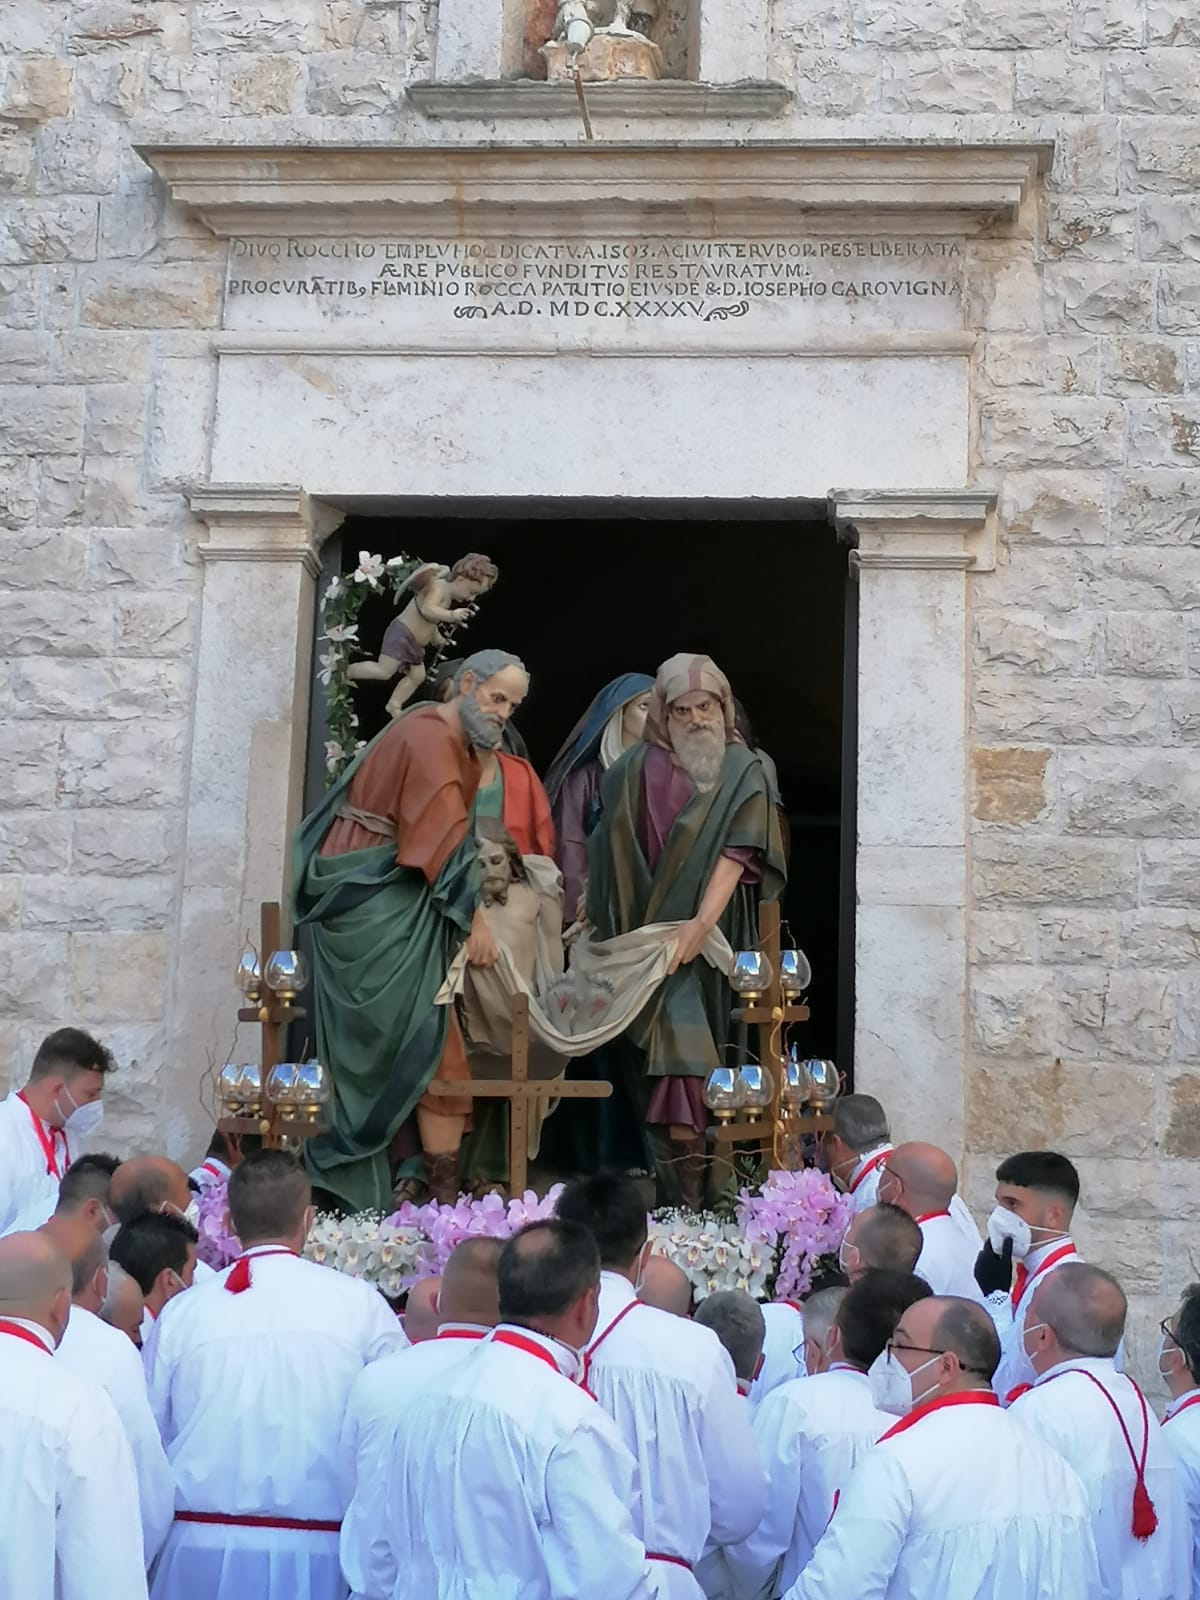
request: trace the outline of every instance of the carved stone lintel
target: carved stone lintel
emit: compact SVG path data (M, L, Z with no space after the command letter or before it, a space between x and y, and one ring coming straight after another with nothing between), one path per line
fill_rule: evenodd
M598 123L609 117L623 120L674 118L760 119L778 116L793 97L785 85L768 80L715 84L665 78L654 83L628 79L592 86L588 96L589 110ZM551 82L524 80L427 81L408 85L407 98L420 115L439 120L484 120L567 118L578 122L578 102L570 79Z
M208 527L208 537L197 546L202 561L282 562L299 561L313 577L320 572L319 546L342 521L346 513L313 498L297 487L232 484L199 485L188 494L191 511Z
M854 546L850 559L857 569L966 570L981 572L994 570L996 562L995 519L996 496L992 492L971 489L919 490L832 491L828 498L829 513L841 538Z

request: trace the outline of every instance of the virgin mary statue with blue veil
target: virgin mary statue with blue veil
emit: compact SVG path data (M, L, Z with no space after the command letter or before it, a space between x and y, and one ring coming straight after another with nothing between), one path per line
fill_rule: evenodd
M587 841L598 819L600 780L620 755L641 738L654 679L642 673L626 673L616 678L598 692L565 741L546 774L545 787L551 805L557 840L557 859L564 878L564 917L568 924L575 920L577 907L585 885L587 866Z

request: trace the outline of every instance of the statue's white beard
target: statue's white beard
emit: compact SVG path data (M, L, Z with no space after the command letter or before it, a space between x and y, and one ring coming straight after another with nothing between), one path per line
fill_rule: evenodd
M497 749L501 744L504 728L504 720L484 711L471 695L462 695L459 702L460 715L468 743L474 748L488 751Z
M706 792L714 787L719 777L725 754L725 733L722 725L701 725L680 731L670 730L672 747L685 771L700 792Z

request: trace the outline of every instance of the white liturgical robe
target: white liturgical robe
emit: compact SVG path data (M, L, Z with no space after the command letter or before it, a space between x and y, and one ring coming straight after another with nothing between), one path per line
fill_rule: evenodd
M1078 1261L1079 1256L1072 1240L1059 1238L1031 1251L1023 1263L1016 1263L1011 1293L1002 1297L989 1297L988 1306L1001 1341L1001 1360L993 1379L993 1388L1003 1402L1016 1388L1035 1381L1036 1375L1024 1347L1024 1335L1030 1305L1035 1291L1048 1275L1065 1262Z
M789 1589L807 1564L832 1515L835 1493L845 1485L855 1464L896 1420L874 1407L866 1373L840 1363L828 1371L788 1383L769 1396L755 1416L754 1432L768 1476L768 1507L758 1527L746 1540L725 1552L737 1600L753 1600ZM770 1581L783 1560L777 1586Z
M20 1319L0 1320L0 1596L14 1600L146 1600L142 1534L133 1461L119 1418L105 1390L53 1360L51 1335L36 1324Z
M175 1504L174 1480L149 1403L142 1361L129 1338L87 1310L73 1305L66 1331L56 1353L56 1361L84 1377L98 1382L108 1394L123 1425L132 1452L138 1487L146 1566L150 1565L171 1527Z
M79 1141L64 1129L52 1129L34 1114L17 1090L0 1101L0 1238L14 1232L36 1230L49 1218L57 1204L61 1176L80 1153Z
M353 1383L365 1365L400 1346L399 1323L380 1294L364 1282L304 1260L277 1246L261 1246L223 1274L172 1299L155 1325L145 1354L150 1397L177 1484L176 1519L153 1573L151 1593L158 1600L340 1600L345 1594L338 1558L338 1531L345 1505L339 1450L342 1424ZM251 1285L238 1294L225 1287L231 1272L244 1272L248 1260Z
M634 1524L652 1557L675 1557L664 1562L664 1593L682 1598L702 1592L690 1569L701 1559L707 1539L719 1546L742 1540L758 1523L766 1500L765 1475L751 1429L751 1414L739 1394L731 1360L712 1331L640 1303L629 1280L606 1270L602 1275L596 1332L584 1355L583 1383L613 1420L637 1462L641 1492L641 1521Z
M1057 1451L1079 1476L1089 1499L1104 1600L1191 1600L1191 1527L1182 1485L1158 1421L1131 1380L1117 1372L1111 1359L1079 1358L1051 1368L1009 1408L1012 1416ZM1140 1456L1145 1447L1145 1484L1158 1517L1158 1529L1145 1540L1135 1538L1131 1525L1136 1473L1131 1446ZM1109 1401L1115 1402L1128 1434L1128 1442Z
M340 1439L343 1484L347 1502L339 1542L341 1566L354 1600L390 1600L405 1552L393 1536L397 1528L384 1489L397 1429L403 1427L410 1399L440 1382L490 1330L466 1324L448 1324L433 1338L408 1346L369 1365L354 1382Z
M1200 1391L1192 1390L1170 1403L1167 1409L1163 1425L1163 1437L1176 1463L1188 1506L1192 1528L1192 1600L1200 1600Z
M555 1341L526 1329L502 1325L407 1404L382 1487L397 1546L406 1553L393 1592L394 1600L648 1600L662 1595L662 1564L649 1562L633 1527L640 1512L636 1465L607 1413L563 1371L576 1357Z
M760 1305L764 1320L763 1362L758 1375L752 1382L748 1397L752 1407L757 1408L768 1395L783 1384L806 1375L803 1314L800 1308L791 1302L779 1301Z
M974 1265L982 1245L971 1244L948 1210L917 1218L924 1241L915 1269L916 1274L926 1280L936 1296L958 1296L983 1305L984 1297L974 1276Z
M807 1567L786 1594L786 1600L1077 1600L1098 1600L1098 1576L1086 1496L1081 1484L1061 1458L1002 1410L990 1390L933 1401L897 1424L861 1459L840 1491L836 1510Z

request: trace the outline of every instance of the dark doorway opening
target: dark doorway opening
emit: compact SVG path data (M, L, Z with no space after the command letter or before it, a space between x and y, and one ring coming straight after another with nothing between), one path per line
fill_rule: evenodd
M581 507L577 514L510 512L490 506L443 515L354 512L326 547L325 579L354 570L361 549L389 558L403 553L449 564L472 549L487 553L500 567L499 581L457 643L455 654L497 645L522 657L532 675L531 691L516 720L535 768L542 774L594 692L623 671L654 672L659 662L681 649L708 652L725 671L750 720L755 744L774 758L790 830L789 883L783 907L785 927L813 964L812 1019L794 1034L805 1054L833 1058L849 1079L852 1072L854 931L853 907L856 596L845 549L826 520L793 505L713 518L711 506L631 516L627 507ZM361 737L370 738L383 726L390 687L366 682L356 692ZM373 654L395 610L389 598L371 595L360 614L359 638ZM320 683L316 683L308 772L309 804L324 787Z

